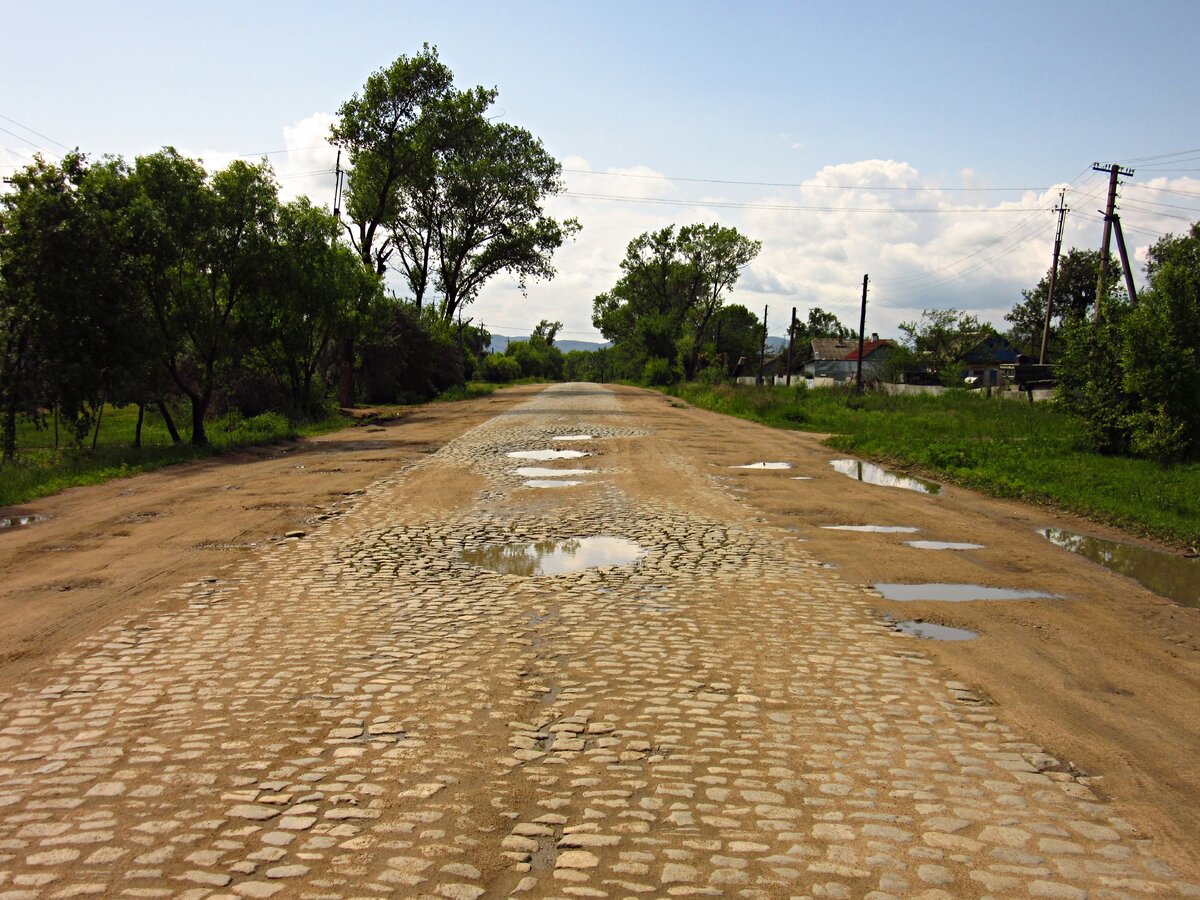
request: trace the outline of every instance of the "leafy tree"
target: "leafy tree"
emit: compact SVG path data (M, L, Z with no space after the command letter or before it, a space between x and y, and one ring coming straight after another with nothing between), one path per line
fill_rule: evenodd
M553 346L558 331L562 329L563 323L558 321L553 322L543 319L539 323L534 329L530 338L535 338L540 340L548 346Z
M852 330L841 323L839 319L833 314L825 311L819 307L815 307L809 310L806 320L796 319L795 330L789 323L789 332L795 346L800 347L816 339L844 339L851 336Z
M1055 282L1049 351L1052 357L1056 356L1061 346L1060 332L1064 324L1087 318L1094 308L1100 268L1100 252L1096 250L1083 250L1073 247L1060 257L1058 271ZM1022 290L1023 299L1004 317L1012 326L1010 334L1015 346L1028 348L1031 356L1040 355L1049 285L1049 271L1033 290ZM1110 273L1116 273L1114 278L1119 280L1121 270L1118 261L1110 255Z
M655 363L653 373L656 379L665 378L678 365L685 377L694 377L705 349L711 347L716 316L741 272L758 254L762 244L742 236L734 228L697 224L675 231L675 226L643 234L631 241L621 265L622 275L613 289L593 299L593 325L644 366L657 359L666 364Z
M959 359L982 339L995 331L990 325L983 323L974 315L954 309L938 310L925 309L922 313L921 319L916 322L901 323L898 328L904 336L904 344L924 369L939 378L943 383L953 385L958 383Z
M739 303L723 307L716 315L714 325L714 341L715 360L727 377L732 378L739 374L739 366L748 364L757 357L761 349L764 333L762 322L755 314Z

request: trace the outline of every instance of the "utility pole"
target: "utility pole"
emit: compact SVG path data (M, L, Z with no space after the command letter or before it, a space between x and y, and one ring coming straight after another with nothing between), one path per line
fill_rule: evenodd
M335 186L333 206L333 215L338 224L340 231L340 205L342 193L342 172L340 166L341 149L337 153L337 159L335 169ZM337 237L337 230L336 229L333 240L336 245Z
M1093 321L1098 322L1100 318L1100 305L1107 293L1109 258L1113 222L1115 211L1115 202L1119 175L1128 177L1134 175L1134 170L1115 164L1107 164L1093 163L1093 171L1108 171L1110 177L1106 208L1104 215L1104 227L1100 262L1101 266L1095 307L1093 313Z
M856 369L856 393L861 395L863 391L862 366L863 362L864 339L868 284L868 275L864 274L862 290L862 295L858 344L858 355Z
M1044 325L1039 360L1039 365L1046 365L1048 341L1052 311L1052 306L1063 233L1065 215L1068 210L1065 206L1065 188L1060 193L1060 200L1054 211L1058 213L1058 223L1052 258L1052 266L1050 272Z
M791 322L788 335L787 367L786 378L786 386L790 387L791 381L791 372L793 356L793 350L796 321L796 307L792 307L791 314Z
M763 327L763 336L760 351L760 363L757 382L760 386L764 384L765 354L767 344L768 328L767 324L768 316L768 307L764 304Z
M1128 294L1132 305L1137 305L1137 296L1122 230L1119 215L1114 213L1113 222L1118 249L1121 261Z

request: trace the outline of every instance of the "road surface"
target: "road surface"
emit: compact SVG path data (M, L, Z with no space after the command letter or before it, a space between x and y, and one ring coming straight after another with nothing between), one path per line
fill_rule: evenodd
M51 628L53 592L21 607L7 673L0 676L0 898L115 897L625 896L900 897L1200 895L1198 872L1176 815L1157 835L1136 778L1150 763L1127 759L1119 791L1067 764L1035 739L1055 733L1035 701L1011 708L942 649L894 632L878 611L898 610L852 576L875 557L943 577L950 562L885 536L819 531L819 523L909 520L952 521L951 497L933 498L843 480L813 442L679 408L657 394L567 384L474 406L474 419L445 427L455 435L420 448L387 445L413 423L388 426L376 449L356 444L339 452L373 461L360 486L326 492L324 507L291 539L228 541L209 570L189 511L158 502L171 474L126 501L154 515L125 514L126 533L153 519L194 549L164 556L157 576L61 632ZM637 560L551 575L502 574L477 563L527 559L527 547L601 536L635 543ZM334 438L323 451L276 460L272 483L348 479ZM526 487L520 465L591 469L574 487ZM994 566L996 586L1058 588L1053 576ZM581 450L581 459L530 463L507 454L549 448ZM29 562L54 550L32 529L9 552ZM82 588L109 592L122 564L155 567L122 556ZM732 469L732 465L779 459L794 469ZM229 481L232 475L210 467L195 477ZM254 508L272 506L260 483ZM1020 601L1013 609L1075 600ZM78 493L63 503L96 505ZM1195 645L1179 650L1194 667Z

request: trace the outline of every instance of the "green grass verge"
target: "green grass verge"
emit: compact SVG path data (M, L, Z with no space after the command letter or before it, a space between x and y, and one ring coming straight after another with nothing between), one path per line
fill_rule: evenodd
M60 448L55 450L53 425L39 428L31 419L18 422L18 461L0 466L0 507L23 503L72 487L93 484L211 456L236 449L336 431L355 423L354 418L337 413L317 422L293 423L279 413L268 413L251 418L228 416L205 423L210 445L206 448L191 447L187 442L190 437L190 422L187 409L171 410L185 442L174 446L158 410L146 409L141 448L133 448L137 414L136 407L105 408L97 449L92 450L90 435L81 448L71 448L69 435L60 432ZM443 393L437 401L466 400L491 394L498 387L479 381ZM412 407L396 407L397 412Z
M1081 449L1079 421L1054 406L984 398L964 391L935 396L893 396L871 393L859 398L835 389L806 390L782 387L739 387L685 384L668 392L696 406L782 428L829 433L828 447L912 469L993 495L1053 505L1138 532L1195 548L1200 542L1200 464L1186 464L1165 468L1145 460L1105 456Z

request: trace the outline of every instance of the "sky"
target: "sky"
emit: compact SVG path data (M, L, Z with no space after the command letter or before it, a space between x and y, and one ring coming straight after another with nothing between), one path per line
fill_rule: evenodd
M497 87L496 115L533 133L563 165L566 190L546 204L551 215L578 217L583 230L555 255L556 278L520 289L503 275L491 281L467 312L495 333L522 336L542 319L562 321L564 339L599 340L591 321L592 299L615 284L627 244L637 235L673 224L720 222L764 243L726 301L768 313L771 334L782 334L793 306L801 319L816 305L857 326L863 276L869 275L867 329L888 337L927 309L959 308L997 324L1050 267L1059 190L1067 189L1064 247L1099 248L1108 175L1092 171L1094 161L1135 169L1120 187L1120 215L1138 271L1155 239L1200 221L1200 107L1195 89L1200 10L1194 0L1129 4L1098 0L935 2L721 2L652 0L315 4L223 0L37 4L0 0L5 39L0 69L0 174L7 176L38 152L54 159L68 147L130 159L169 144L217 169L235 158L268 155L287 198L303 193L324 206L332 203L334 150L325 140L338 108L376 70L433 43L460 87Z

